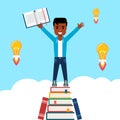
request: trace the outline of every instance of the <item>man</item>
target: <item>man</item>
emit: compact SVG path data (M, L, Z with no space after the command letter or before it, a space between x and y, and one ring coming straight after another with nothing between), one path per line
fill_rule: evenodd
M52 87L53 86L57 86L57 82L56 82L59 66L61 64L64 80L64 82L63 86L68 86L67 68L66 57L66 55L67 43L70 39L77 31L84 26L83 23L78 24L78 25L70 34L65 37L63 35L67 34L66 33L67 27L67 19L65 18L55 18L53 22L54 32L57 36L58 37L55 37L48 31L41 25L43 24L39 24L38 27L41 28L42 31L53 41L54 45L54 57L55 55L54 62L53 77Z

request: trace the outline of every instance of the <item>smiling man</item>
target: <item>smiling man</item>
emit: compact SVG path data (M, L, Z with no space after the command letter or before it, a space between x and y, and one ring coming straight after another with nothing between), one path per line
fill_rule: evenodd
M53 77L52 87L53 86L57 86L57 80L56 82L59 66L60 65L61 65L64 79L64 83L63 86L68 86L68 82L67 69L66 57L67 43L74 34L78 31L79 31L79 29L83 27L83 23L78 24L78 26L69 34L65 37L63 36L66 34L67 26L67 19L65 18L55 18L53 22L54 32L57 36L58 37L55 37L48 31L41 25L43 24L39 24L38 27L41 28L42 31L53 41L54 45L54 57L55 55L54 62Z

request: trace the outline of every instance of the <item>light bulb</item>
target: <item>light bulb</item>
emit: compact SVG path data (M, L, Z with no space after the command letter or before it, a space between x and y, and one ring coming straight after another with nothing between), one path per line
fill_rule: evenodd
M97 25L98 22L98 19L100 11L98 8L96 8L93 10L94 21Z
M22 47L22 43L20 41L16 40L12 42L11 46L13 53L13 58L14 64L18 65L17 64L19 63L20 59L20 51Z
M100 43L97 47L97 51L99 56L99 65L102 71L103 70L104 70L106 66L106 57L109 50L108 45L104 43Z

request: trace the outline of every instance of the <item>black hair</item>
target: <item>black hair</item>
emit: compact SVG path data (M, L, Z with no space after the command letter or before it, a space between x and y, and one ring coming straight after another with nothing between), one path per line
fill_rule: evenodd
M66 27L67 25L67 19L65 18L54 18L53 25L53 27L56 22L56 24L61 23L66 23Z

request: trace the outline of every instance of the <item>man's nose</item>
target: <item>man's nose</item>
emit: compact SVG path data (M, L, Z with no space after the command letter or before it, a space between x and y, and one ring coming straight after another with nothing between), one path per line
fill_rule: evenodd
M59 31L62 31L62 27L59 27Z

